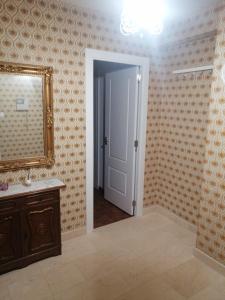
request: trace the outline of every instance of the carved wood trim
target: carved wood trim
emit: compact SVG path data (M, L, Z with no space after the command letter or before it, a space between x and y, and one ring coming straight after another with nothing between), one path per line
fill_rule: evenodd
M4 161L0 161L0 172L17 170L22 168L45 167L49 167L53 165L55 161L54 156L54 128L53 105L53 68L51 67L30 65L24 64L19 64L7 62L0 62L0 73L11 73L22 74L39 76L42 78L43 86L43 107L44 129L44 156L38 157L30 157L22 159L10 160Z

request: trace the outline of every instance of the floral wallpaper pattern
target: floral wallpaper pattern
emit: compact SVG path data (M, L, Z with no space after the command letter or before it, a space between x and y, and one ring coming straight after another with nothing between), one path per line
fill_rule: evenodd
M220 9L218 32L216 43L216 45L213 78L209 108L208 121L207 119L208 127L206 138L206 148L204 162L204 167L202 193L202 200L200 204L200 218L198 228L197 247L220 262L225 264L225 95L225 84L221 76L221 70L225 63L225 42L225 1L224 3L224 7Z
M215 43L215 37L212 37L204 39L198 40L180 45L165 47L162 52L162 63L164 67L161 76L163 83L160 100L158 100L161 112L159 121L160 127L160 137L158 149L158 187L156 203L170 210L191 223L196 225L198 220L199 208L201 197L201 189L204 157L205 151L205 143L212 76L211 71L181 74L172 74L174 70L203 65L211 65L213 62Z

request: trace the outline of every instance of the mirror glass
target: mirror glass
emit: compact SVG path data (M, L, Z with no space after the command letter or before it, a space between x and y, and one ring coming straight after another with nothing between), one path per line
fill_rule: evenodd
M9 74L0 73L0 160L3 161L14 160L40 156L44 156L44 133L43 110L43 83L42 76Z

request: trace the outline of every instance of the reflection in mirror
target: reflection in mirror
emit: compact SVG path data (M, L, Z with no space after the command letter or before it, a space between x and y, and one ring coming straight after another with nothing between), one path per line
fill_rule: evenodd
M43 112L43 94L42 77L33 75L25 75L7 74L1 73L0 76L0 160L3 161L28 158L31 157L44 156L44 135Z

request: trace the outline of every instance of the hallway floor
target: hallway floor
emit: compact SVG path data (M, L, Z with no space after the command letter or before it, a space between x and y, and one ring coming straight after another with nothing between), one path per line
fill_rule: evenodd
M15 271L0 276L0 300L10 300L114 300L218 300L225 300L225 277L216 272L194 257L192 253L195 242L195 235L159 213L151 213L139 218L131 218L96 229L93 233L72 239L63 243L63 255L47 259L20 270Z
M94 194L94 228L96 228L120 221L124 219L132 217L128 214L117 207L106 200L104 199L104 195L103 191L100 191L95 189Z

